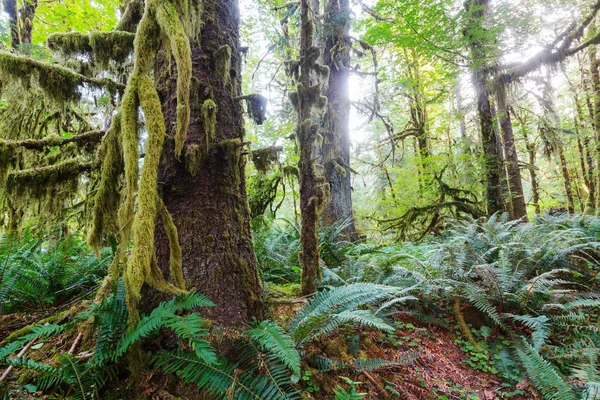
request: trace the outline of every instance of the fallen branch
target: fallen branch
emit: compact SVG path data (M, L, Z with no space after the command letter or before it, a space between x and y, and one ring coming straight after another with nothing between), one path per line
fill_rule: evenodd
M17 358L22 358L25 354L32 346L35 343L36 339L33 339L23 347L23 349L17 354ZM9 365L0 378L0 382L7 378L11 371L12 371L13 367L12 365Z

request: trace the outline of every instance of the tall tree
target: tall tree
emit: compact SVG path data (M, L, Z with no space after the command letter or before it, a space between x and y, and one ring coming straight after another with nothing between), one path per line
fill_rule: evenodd
M74 33L53 35L51 45L78 60L90 58L93 77L81 75L72 70L5 53L0 54L0 77L9 77L23 85L37 85L48 99L59 105L58 114L70 111L81 97L81 87L85 85L109 91L113 100L121 99L107 132L83 133L64 124L57 125L58 135L68 128L73 138L43 137L34 141L13 140L12 131L4 130L0 148L0 171L6 173L5 188L11 203L23 208L25 204L13 201L35 190L36 197L44 197L43 206L55 204L54 186L73 194L82 182L81 173L95 174L100 170L89 238L92 247L99 248L107 237L117 238L119 246L111 271L112 282L124 277L132 324L136 321L138 305L152 303L154 299L142 296L144 285L169 294L177 294L189 289L201 290L217 304L216 311L207 311L208 316L229 326L240 326L263 315L262 292L253 251L244 178L242 107L236 99L241 95L241 68L239 38L239 9L237 0L192 0L183 7L181 2L150 0L142 1L131 0L115 32L84 34ZM79 153L62 152L54 164L46 158L21 157L21 152L70 145L81 146ZM110 66L124 62L133 46L133 69L126 73L127 85L123 86L106 77L114 77ZM139 146L143 138L138 129L142 121L147 131L141 172ZM48 125L36 126L31 130L39 135L48 134ZM4 95L16 97L19 93L2 85ZM98 153L93 147L84 144L103 142ZM14 117L30 121L30 115ZM143 110L143 121L137 109Z
M291 101L297 112L298 118L296 133L300 155L299 161L300 191L301 229L302 251L301 255L302 267L302 293L307 296L316 292L316 280L320 275L320 261L318 235L318 221L319 215L325 204L329 195L329 187L321 171L322 167L317 164L319 148L320 125L315 118L317 114L321 114L327 105L327 98L322 95L322 83L328 79L329 73L329 68L318 63L322 50L314 45L315 29L313 3L309 0L301 0L300 5L300 48L299 59L288 63L289 74L296 79L296 91L291 94Z
M328 105L325 118L322 150L326 181L330 186L330 198L323 211L323 222L328 225L342 221L347 221L342 233L345 238L352 241L359 240L353 218L350 155L349 121L350 111L349 83L350 53L352 45L349 37L350 21L350 7L349 0L326 0L324 11L324 31L325 43L323 57L324 65L328 66L330 70L328 84L325 94L328 100Z
M490 57L489 36L484 26L489 4L489 0L470 0L465 3L468 18L468 22L464 32L471 52L471 58L470 65L473 83L475 90L476 102L483 148L483 158L485 175L487 210L488 214L492 214L505 211L503 205L503 199L500 170L502 166L501 156L498 152L499 148L499 139L495 131L493 114L488 85L488 61Z

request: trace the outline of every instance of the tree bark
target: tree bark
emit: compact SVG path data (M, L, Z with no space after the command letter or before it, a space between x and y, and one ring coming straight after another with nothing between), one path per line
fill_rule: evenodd
M558 147L558 153L561 165L561 170L563 177L565 189L567 200L567 209L569 214L574 214L574 202L572 190L572 186L570 176L568 169L566 158L564 154L564 148L561 143Z
M38 0L24 0L24 4L20 11L20 19L21 23L20 32L21 44L26 44L30 45L32 42L32 36L33 22L38 3ZM26 48L24 52L28 53L30 49Z
M497 82L496 92L499 115L498 115L503 137L505 164L510 194L510 200L512 207L512 219L520 219L527 223L527 212L520 171L518 156L514 137L510 112L508 105L506 86L501 82Z
M203 0L202 20L204 24L200 38L191 42L193 68L190 124L181 160L175 159L174 138L177 116L176 65L164 51L159 54L155 70L158 88L165 116L168 135L162 155L159 173L160 192L178 230L183 259L183 272L188 289L194 289L206 295L217 306L202 311L204 315L227 326L242 327L254 318L262 318L264 314L262 289L252 245L252 237L245 185L243 148L244 134L242 105L233 99L241 93L241 58L239 48L239 10L237 0ZM169 275L169 242L162 224L158 224L155 242L158 262L165 276ZM211 134L211 112L216 112L216 122ZM229 54L224 46L231 50L230 66L223 54ZM217 107L209 107L212 100ZM230 67L220 70L219 65Z
M539 193L539 186L535 169L536 156L536 152L535 143L530 142L525 127L522 131L526 144L526 146L529 157L529 166L528 168L530 175L532 190L532 203L534 207L535 212L536 216L541 214L540 200ZM521 126L524 126L524 122L521 120Z
M470 0L465 3L466 9L470 16L470 21L464 33L469 41L471 53L471 71L475 94L483 147L483 159L485 175L487 209L488 215L504 212L500 172L502 164L498 149L498 138L495 132L491 105L487 85L486 64L485 60L488 56L488 47L480 32L484 29L483 19L489 0Z
M315 120L313 111L320 110L326 106L326 99L321 94L321 84L323 68L318 62L321 55L321 49L314 46L314 13L310 0L301 0L300 4L301 10L300 56L299 60L292 63L298 67L296 91L292 95L292 102L298 114L298 120L296 132L300 152L299 167L302 251L301 255L302 267L302 295L310 295L316 293L316 280L320 275L320 257L318 237L318 223L319 215L328 196L329 186L316 166L319 150L317 144L320 126Z
M325 177L330 186L330 196L329 201L323 211L322 218L324 225L331 225L337 222L347 221L341 233L343 239L357 242L358 238L353 218L350 160L349 118L350 112L350 102L348 81L350 64L350 51L351 45L349 37L350 17L350 7L349 0L327 0L324 13L325 23L324 27L325 45L323 56L324 65L328 66L330 70L328 86L325 94L328 99L328 105L325 117L325 124L322 152L325 171Z

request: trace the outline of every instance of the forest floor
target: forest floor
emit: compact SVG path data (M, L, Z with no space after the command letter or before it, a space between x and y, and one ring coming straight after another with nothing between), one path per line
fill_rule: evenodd
M489 400L510 398L515 400L539 398L526 380L514 386L503 385L501 377L472 368L472 358L462 349L456 333L452 328L419 322L406 313L399 312L391 316L397 331L395 335L376 331L345 328L333 332L326 340L314 343L305 349L307 357L318 356L339 362L351 363L357 359L377 359L397 361L404 365L378 369L370 372L361 372L353 368L334 368L324 373L308 367L302 377L302 383L305 388L303 397L309 399L333 399L336 386L349 387L342 377L347 377L357 383L358 392L366 394L365 399L404 399L408 400L443 399ZM139 391L148 399L173 399L172 392L173 384L172 379L157 379L151 371ZM0 342L14 331L40 320L45 315L37 314L11 314L0 316ZM65 352L76 338L77 332L62 333L48 346L44 346L28 356L35 358L51 358L59 348ZM304 302L301 300L275 303L272 312L284 323ZM81 344L74 354L89 354L86 344ZM39 398L33 392L27 398Z

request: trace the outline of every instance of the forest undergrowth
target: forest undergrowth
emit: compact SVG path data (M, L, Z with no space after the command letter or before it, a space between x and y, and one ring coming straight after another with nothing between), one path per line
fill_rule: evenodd
M244 330L224 329L202 316L202 308L214 305L203 294L194 292L161 304L131 329L127 329L127 309L122 281L109 297L100 300L94 296L110 262L111 250L106 248L98 260L77 235L39 240L27 232L20 237L3 235L0 241L0 298L2 303L0 363L3 369L0 385L4 398L135 398L386 399L597 399L599 387L598 360L600 346L598 272L600 220L594 216L543 216L530 223L509 222L498 216L455 223L440 236L427 238L419 243L350 243L337 239L342 226L326 228L319 234L324 275L316 295L300 298L298 261L299 231L292 222L278 221L256 228L255 248L270 307L269 319L255 322Z

